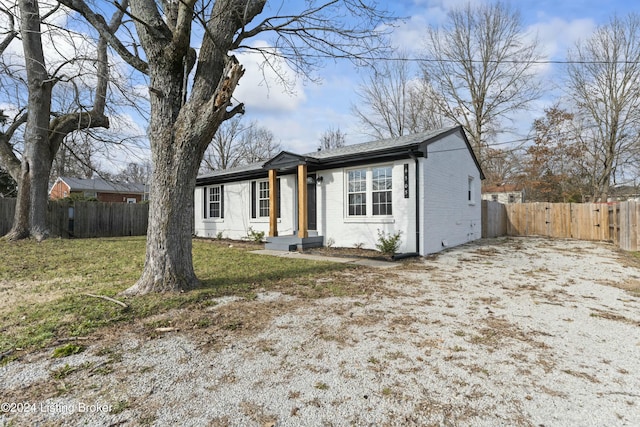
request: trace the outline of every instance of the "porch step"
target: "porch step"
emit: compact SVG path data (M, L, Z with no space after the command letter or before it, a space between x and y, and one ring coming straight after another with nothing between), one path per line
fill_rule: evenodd
M324 236L311 236L306 238L302 238L295 236L279 236L275 237L268 237L264 249L286 251L294 251L298 250L302 251L306 249L317 247L322 247L324 244Z

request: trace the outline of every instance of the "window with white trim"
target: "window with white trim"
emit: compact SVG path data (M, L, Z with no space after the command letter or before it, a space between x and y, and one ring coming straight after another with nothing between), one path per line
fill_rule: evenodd
M255 219L260 218L269 218L270 202L270 194L269 181L267 180L251 181L251 218ZM281 202L280 193L280 178L276 178L277 193L276 200L276 214L277 218L280 218L280 206Z
M348 172L348 208L349 216L366 216L367 210L366 211L367 193L366 195L367 185L366 178L367 172L365 168L360 170L353 170Z
M365 217L392 216L392 210L393 188L392 183L392 166L383 166L349 170L346 172L347 178L347 216L352 217Z
M372 189L373 215L392 215L392 167L390 166L375 168L372 171Z
M474 197L474 193L473 189L474 179L471 175L468 178L468 187L467 191L468 201L469 204L473 204L475 202Z
M203 192L204 211L203 214L204 218L223 219L224 217L224 185L217 185L215 186L204 187Z
M209 196L208 207L209 213L209 217L215 218L219 218L221 213L221 192L220 186L210 187Z
M268 181L262 181L258 183L259 187L258 192L258 217L269 217L269 185Z

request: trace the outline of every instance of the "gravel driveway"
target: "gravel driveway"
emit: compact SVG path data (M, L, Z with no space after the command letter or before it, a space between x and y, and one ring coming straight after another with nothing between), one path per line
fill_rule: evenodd
M161 332L151 336L133 327L103 335L83 353L62 359L50 359L50 351L28 356L1 368L2 402L26 402L21 413L0 413L0 425L39 425L348 426L640 426L640 297L613 286L632 286L640 281L640 270L627 262L612 245L568 240L506 238L480 241L383 273L388 278L375 285L367 295L309 299L276 292L262 292L255 300L222 299L205 312L213 321L242 313L255 319L256 328L234 328L234 323L225 322L227 333L213 336L204 329ZM358 281L367 270L358 270L352 280Z

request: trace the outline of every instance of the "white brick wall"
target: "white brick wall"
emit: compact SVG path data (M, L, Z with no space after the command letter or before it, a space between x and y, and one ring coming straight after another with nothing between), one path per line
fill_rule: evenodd
M481 238L481 181L479 173L463 139L456 133L428 146L428 158L419 160L424 166L425 173L421 178L421 182L424 187L424 218L423 227L424 245L420 253L426 254L437 252L447 247L454 246ZM468 183L469 177L473 177L472 202L468 202Z

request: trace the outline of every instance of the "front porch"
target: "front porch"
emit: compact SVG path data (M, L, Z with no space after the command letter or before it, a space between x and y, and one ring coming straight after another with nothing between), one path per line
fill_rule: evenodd
M301 156L286 152L282 152L277 156L265 163L263 167L268 170L269 186L269 222L270 226L265 249L269 250L292 251L303 251L311 248L324 246L324 236L318 236L316 217L316 174L308 174L308 164L315 164L318 160L308 157ZM278 231L277 211L276 207L278 198L277 174L286 172L291 173L294 170L296 174L296 196L295 200L297 215L294 227L298 229L295 235L289 235L279 236Z

